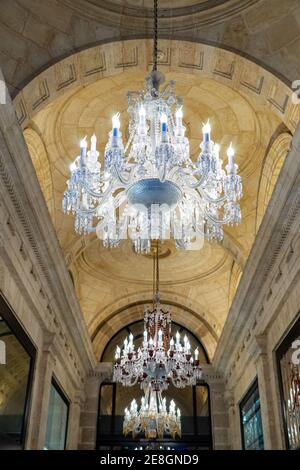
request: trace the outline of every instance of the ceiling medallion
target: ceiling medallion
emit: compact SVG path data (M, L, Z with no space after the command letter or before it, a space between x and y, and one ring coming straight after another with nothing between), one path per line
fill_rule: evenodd
M104 162L100 163L96 135L92 136L89 151L86 137L80 141L80 154L70 166L71 173L63 199L63 209L65 213L75 215L75 231L80 234L95 232L106 248L118 246L123 239L130 238L136 252L150 253L152 240L164 240L173 239L177 248L184 249L193 249L193 243L204 239L221 241L223 237L223 224L239 224L241 217L239 200L242 196L242 181L237 172L238 167L234 160L234 151L231 144L227 151L228 161L225 170L220 155L220 146L212 141L209 121L202 127L203 137L198 158L194 161L190 158L189 144L183 123L183 112L181 99L176 96L173 81L163 86L165 76L157 70L157 1L155 0L153 68L152 72L147 76L145 89L140 92L129 92L128 96L130 120L128 141L124 144L121 131L119 113L112 117L112 127L104 153Z

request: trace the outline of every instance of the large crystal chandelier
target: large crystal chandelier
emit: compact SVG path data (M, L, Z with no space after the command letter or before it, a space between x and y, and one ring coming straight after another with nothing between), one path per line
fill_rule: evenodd
M170 383L179 388L196 385L197 380L201 378L202 372L199 360L199 350L196 348L193 355L191 349L191 345L186 335L182 343L179 332L176 333L175 340L171 333L171 315L169 311L163 310L160 303L159 284L159 251L157 242L153 257L154 281L154 288L153 307L146 306L144 313L144 329L142 346L136 349L133 339L132 333L124 341L122 350L117 345L115 356L115 363L113 373L113 380L125 386L132 386L139 382L142 389L146 390L150 387L153 390L160 392L167 389Z
M104 153L104 161L100 162L96 146L97 140L95 134L91 138L91 145L88 151L86 137L80 143L80 154L70 166L71 174L63 200L63 212L75 215L75 231L80 234L95 232L106 247L118 246L123 239L130 237L137 252L148 252L151 248L151 240L165 240L173 237L177 248L189 248L193 242L205 237L210 240L221 240L223 236L223 224L239 224L241 217L239 200L242 196L242 185L241 178L237 173L238 167L234 160L234 151L231 144L227 151L228 161L225 171L222 167L223 161L220 157L220 146L211 140L209 121L203 127L203 138L198 156L195 161L190 157L189 144L183 123L182 101L175 94L173 80L160 90L165 77L157 69L157 0L154 0L154 35L153 70L146 78L145 91L128 93L130 119L128 141L124 144L120 127L119 113L112 118L112 127Z
M130 432L133 438L140 434L144 434L146 439L152 440L157 439L162 439L164 435L171 435L174 440L176 436L181 437L181 416L180 409L176 407L174 400L170 400L169 411L167 408L166 398L162 398L162 394L149 388L145 391L145 395L141 400L141 404L139 409L136 399L133 400L129 408L125 408L125 414L123 424L123 432L126 437Z

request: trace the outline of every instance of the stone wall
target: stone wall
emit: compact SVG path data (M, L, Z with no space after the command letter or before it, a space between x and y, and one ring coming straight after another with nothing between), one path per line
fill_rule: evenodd
M256 377L258 378L265 449L280 449L285 448L283 429L283 418L281 414L279 390L275 353L278 347L299 315L300 309L300 192L300 127L298 127L293 138L290 151L284 163L275 188L244 271L217 348L213 363L216 369L224 374L226 393L229 399L230 444L233 449L241 449L241 441L239 403Z
M43 69L76 51L90 47L96 44L123 39L152 36L151 2L147 4L149 8L133 2L126 3L107 0L95 2L84 0L1 0L0 36L0 63L11 92L14 97L19 90ZM182 8L174 8L174 2L169 1L161 13L160 28L160 36L169 39L189 40L200 43L213 44L249 57L290 82L299 78L298 55L300 36L300 6L298 0L229 0L225 1L198 2L191 7L180 1Z
M70 409L67 448L77 448L79 436L79 418L84 399L84 386L86 377L96 364L91 344L69 274L65 264L49 214L19 125L11 102L0 107L0 228L0 292L10 306L14 314L34 345L37 352L34 370L33 384L26 438L26 449L42 449L44 445L51 379L54 375L70 402Z

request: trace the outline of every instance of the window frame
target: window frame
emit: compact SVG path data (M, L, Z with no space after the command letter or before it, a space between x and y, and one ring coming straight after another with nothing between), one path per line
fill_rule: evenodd
M4 296L0 294L0 315L3 319L29 356L30 358L29 370L26 388L25 399L25 403L23 413L20 444L21 449L25 448L27 434L29 422L29 416L31 405L35 366L37 352L35 347L29 336L16 317L14 311Z
M51 387L53 386L56 391L67 407L67 412L66 425L64 442L64 446L62 450L66 450L67 440L68 440L69 428L70 405L71 402L68 396L60 384L55 375L56 374L53 374L51 379L50 386L50 393L51 391ZM46 431L47 429L48 418L50 399L50 394L49 395L48 410L47 416ZM46 434L45 436L45 441L46 439Z
M242 409L245 405L249 399L254 393L257 389L258 391L259 399L260 401L260 397L259 386L258 377L256 376L254 380L252 382L247 391L239 402L238 404L239 406L239 412L240 428L241 436L242 450L253 450L251 449L246 449L245 446L245 438L242 413ZM263 428L262 426L262 432L263 442L265 445L264 440ZM261 400L260 402L260 412L261 418L262 420L261 407ZM264 451L264 446L263 445L263 449L259 449Z
M280 402L281 420L283 424L284 438L284 442L287 450L291 450L290 443L288 435L288 429L286 416L284 392L283 384L283 380L280 361L290 348L294 340L300 336L300 311L296 314L296 318L289 330L281 340L281 341L275 352L277 371L277 379L279 390ZM296 449L299 450L299 448Z

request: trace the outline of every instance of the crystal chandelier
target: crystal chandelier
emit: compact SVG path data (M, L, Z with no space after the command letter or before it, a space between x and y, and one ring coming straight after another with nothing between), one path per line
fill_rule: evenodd
M122 350L117 345L115 356L115 363L113 373L113 380L120 383L125 386L132 386L139 382L142 389L146 390L150 387L152 390L160 392L167 389L170 383L179 388L196 385L197 381L203 375L199 361L199 352L197 347L192 355L190 343L186 335L182 343L179 332L176 333L175 340L171 333L171 315L169 311L163 310L160 303L159 284L159 258L158 241L153 255L154 285L153 308L146 307L144 313L144 329L142 346L136 350L133 340L132 332L124 341Z
M144 434L147 439L151 440L156 439L162 439L164 435L171 435L174 440L176 436L181 437L181 416L180 409L176 407L174 400L170 400L169 411L167 408L166 398L162 398L161 393L148 388L141 400L141 405L139 409L136 401L134 398L129 408L125 408L125 414L123 424L123 433L126 437L131 432L133 438L140 434Z
M63 212L75 215L75 231L80 234L95 232L106 248L118 246L123 239L130 238L137 252L149 252L151 248L151 240L164 240L172 238L175 242L177 248L190 248L193 242L203 238L220 241L223 237L223 225L228 224L232 225L240 222L241 214L238 202L242 195L242 179L237 173L238 167L234 160L234 151L231 144L227 151L228 161L225 171L222 167L223 162L220 156L220 146L211 140L209 121L203 127L203 137L198 158L194 161L190 157L188 141L183 123L182 100L175 95L173 80L160 89L165 77L157 69L157 0L154 0L154 35L153 70L146 78L145 91L128 93L129 134L126 144L123 143L119 114L112 117L112 127L104 153L104 162L100 162L96 146L97 140L95 134L91 138L91 145L88 151L86 137L80 143L80 154L70 166L71 175L63 199Z

